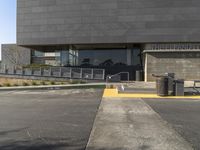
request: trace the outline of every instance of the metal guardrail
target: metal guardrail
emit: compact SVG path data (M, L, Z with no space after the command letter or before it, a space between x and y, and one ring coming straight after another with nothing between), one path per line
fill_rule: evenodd
M0 68L0 74L10 75L14 75L31 76L50 77L56 77L74 79L81 79L98 80L104 80L105 78L105 69L86 68L82 68L64 67L47 67L33 68L15 69L15 67L9 69L4 67L5 68Z

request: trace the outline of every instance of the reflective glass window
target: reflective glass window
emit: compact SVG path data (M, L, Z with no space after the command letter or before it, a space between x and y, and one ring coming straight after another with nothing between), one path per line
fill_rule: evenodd
M78 65L83 66L111 66L122 65L126 65L127 63L127 50L125 49L121 49L119 50L79 50L78 55Z

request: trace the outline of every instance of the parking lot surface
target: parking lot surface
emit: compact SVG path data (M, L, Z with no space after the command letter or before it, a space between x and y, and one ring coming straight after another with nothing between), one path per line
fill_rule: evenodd
M0 92L0 150L67 150L81 150L85 149L93 124L100 102L102 95L103 90L97 89L83 89L79 90L78 89L74 90L65 90L29 91L22 91Z
M160 116L170 124L171 124L174 129L193 146L195 150L199 150L200 148L200 100L196 99L190 100L192 99L144 99L146 103L150 105Z

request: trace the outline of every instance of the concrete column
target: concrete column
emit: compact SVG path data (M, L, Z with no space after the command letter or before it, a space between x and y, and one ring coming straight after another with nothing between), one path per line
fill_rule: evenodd
M131 65L132 61L131 49L127 49L127 65Z
M71 66L72 65L74 66L78 64L78 50L77 50L72 46L74 45L70 45L69 48L69 53L72 55L68 55L72 58L70 58L71 62Z
M145 82L149 81L148 80L147 77L148 79L148 55L149 54L145 53L145 64L144 68L146 69L144 69L145 73L144 71L145 77Z

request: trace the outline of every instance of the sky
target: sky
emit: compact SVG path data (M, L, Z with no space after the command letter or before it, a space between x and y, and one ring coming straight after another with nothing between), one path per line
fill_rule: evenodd
M3 44L16 43L16 1L18 0L0 0L0 45ZM1 52L0 54L0 60L1 58ZM1 45L0 47L0 52L1 50Z

